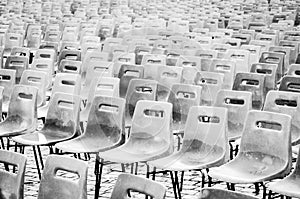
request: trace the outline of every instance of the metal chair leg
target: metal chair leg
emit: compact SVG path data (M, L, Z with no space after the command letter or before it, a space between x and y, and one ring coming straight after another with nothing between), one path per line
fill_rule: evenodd
M95 173L96 177L95 188L95 197L93 198L98 199L99 195L99 192L101 183L101 179L103 167L103 159L102 159L99 161L96 157L95 166Z
M37 146L37 148L40 160L41 168L44 169L44 166L42 154L40 148L40 146Z
M175 199L178 199L177 194L177 190L174 177L172 171L169 171L170 173L172 183L174 195Z
M174 177L175 175L175 181L177 189L178 197L178 199L181 199L181 194L179 182L178 177L178 171L173 172L175 173Z
M37 169L39 178L41 181L41 171L39 165L37 154L35 146L33 146L34 157L35 159Z

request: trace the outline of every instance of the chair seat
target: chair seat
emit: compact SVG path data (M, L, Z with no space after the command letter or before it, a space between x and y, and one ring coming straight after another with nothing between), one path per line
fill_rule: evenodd
M37 125L32 125L32 124L25 120L20 117L16 116L11 116L1 123L0 124L0 136L15 136L28 133L35 130L36 126Z
M180 151L171 155L165 158L159 159L148 163L160 169L169 170L182 171L200 169L208 168L212 166L217 166L223 164L224 160L224 152L222 148L220 147L212 147L214 148L208 147L207 150L204 150L200 153L194 150L184 151Z
M119 137L117 136L110 136L113 138L101 136L89 137L91 136L85 136L85 134L82 135L82 136L66 141L58 143L54 146L60 150L69 152L74 153L95 153L111 149L119 145L118 140L119 142Z
M50 129L43 129L39 131L35 131L34 133L27 134L19 136L13 138L14 141L25 145L49 145L54 144L58 142L64 141L71 138L73 134L72 131L65 131L62 129L54 129L48 128Z
M270 184L269 189L273 191L281 194L284 195L297 198L300 198L300 189L299 178L298 178L294 176L289 176L291 177L288 177L283 180L277 182L271 183Z
M209 173L210 177L216 178L223 181L234 183L245 183L247 184L269 180L281 174L287 167L284 161L276 157L262 154L260 153L251 152L245 153L243 152L237 156L234 160L222 166L216 168L212 168Z
M123 145L117 148L104 152L100 152L98 155L102 158L109 161L113 162L124 163L131 163L149 161L168 155L170 149L169 148L169 144L164 140L157 137L153 137L153 136L146 133L137 133L140 137L136 137L133 133L131 136L131 141L126 143Z

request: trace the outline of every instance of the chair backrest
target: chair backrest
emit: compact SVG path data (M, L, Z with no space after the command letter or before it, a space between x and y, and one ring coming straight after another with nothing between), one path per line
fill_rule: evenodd
M37 96L38 90L36 87L24 85L15 85L12 92L9 104L7 116L6 120L7 119L9 118L14 120L19 123L18 119L19 119L26 124L31 127L35 125L37 121L36 122L37 114Z
M263 110L266 111L275 112L290 115L292 119L291 122L291 139L293 144L299 143L300 139L299 130L300 132L300 121L299 123L300 114L299 110L300 104L300 93L291 92L283 91L269 91L266 97L265 105L264 106Z
M294 63L291 60L291 55L290 57L291 52L291 48L287 47L279 46L270 46L269 51L273 52L282 53L286 56L284 56L283 71L283 74L286 74L289 68L290 63Z
M125 99L121 98L106 96L97 95L93 99L87 122L87 126L85 132L86 135L91 135L91 137L98 136L106 140L102 142L108 144L102 147L106 149L116 146L124 143L125 139ZM97 135L94 133L97 132Z
M15 79L16 77L16 83L19 83L23 72L24 70L28 69L29 62L29 58L24 56L9 56L6 61L4 68L7 69L9 69L16 70L16 74Z
M76 95L80 95L81 83L80 79L81 79L79 74L63 73L58 73L55 78L53 86L52 93L59 92L67 93Z
M180 122L185 123L186 120L189 112L190 107L200 105L202 88L201 86L192 85L184 84L173 84L169 95L168 98L168 102L173 104L173 113L172 111L173 122Z
M48 128L51 129L55 134L55 131L63 132L68 133L63 135L66 139L71 138L76 135L78 135L76 133L80 132L79 121L80 97L77 95L66 93L59 92L55 92L52 96L49 103L49 108L47 114L44 128ZM52 133L51 130L50 133Z
M59 55L58 65L60 65L60 62L64 59L77 61L81 61L81 51L79 50L71 50L65 49L61 51Z
M248 50L250 52L249 57L249 65L252 65L254 63L258 63L260 56L261 50L261 46L253 45L243 45L242 44L241 49Z
M127 174L120 174L115 185L110 199L124 199L128 198L128 194L130 190L145 194L145 195L150 196L156 199L163 199L165 198L167 189L164 186L157 182L144 178L135 175Z
M47 79L47 75L45 72L32 70L25 70L22 75L20 82L20 84L34 86L38 88L37 105L39 107L45 104L46 100L46 89Z
M56 155L49 155L46 160L45 167L43 171L43 175L41 181L38 194L38 199L44 199L57 198L66 199L70 198L79 199L87 199L87 180L88 166L86 162L76 159L64 156ZM68 173L72 178L67 177Z
M224 78L224 74L220 73L209 72L203 71L199 71L201 72L197 72L194 82L195 85L198 85L202 87L201 103L199 104L210 106L214 104L218 92L222 87L223 82Z
M173 84L176 83L180 83L182 75L182 67L170 66L160 66L158 69L157 80L159 83L166 87L170 89Z
M252 92L242 91L224 90L220 90L216 98L216 101L214 105L216 107L223 107L227 108L228 112L228 134L229 140L233 140L239 138L241 135L242 131L244 127L246 117L248 113L248 111L252 109Z
M114 64L114 68L113 72L114 76L117 76L119 72L120 68L122 64L135 64L135 54L133 53L115 53L113 59Z
M217 199L221 198L232 199L258 199L258 197L251 196L246 194L235 191L231 191L223 189L209 188L208 188L201 189L200 194L200 195L199 199Z
M277 70L280 75L283 76L284 74L284 69L283 65L284 61L284 53L272 52L262 52L259 62L262 63L266 63L277 64L278 66Z
M296 76L287 75L282 78L280 83L279 88L278 90L283 91L296 92L300 92L299 85L300 87L300 77Z
M151 139L150 144L148 149L151 151L151 149L156 151L157 150L168 152L173 149L173 135L170 128L172 111L172 104L167 102L162 102L145 100L141 100L136 103L135 110L133 116L130 136L129 137L128 143L131 142L131 143L135 142L140 139L142 139L145 141ZM146 150L145 153L149 153Z
M190 109L186 123L184 133L183 145L181 150L195 150L196 148L198 154L200 152L199 158L203 159L207 156L220 154L218 158L221 160L223 159L222 164L228 158L229 154L229 149L227 131L227 108L218 107L198 106L194 106L190 108Z
M83 62L79 61L68 60L65 59L61 61L59 66L58 67L58 71L60 72L71 73L80 74L81 72L82 63Z
M286 40L283 40L279 41L279 46L288 47L290 48L291 52L290 57L291 55L291 62L294 63L296 62L297 56L299 52L299 42L290 41Z
M47 75L47 81L46 86L48 89L51 85L52 87L52 79L54 72L54 65L53 60L49 59L39 58L35 58L32 63L31 65L31 69L34 70L42 71L46 73Z
M243 91L247 91L252 92L252 108L255 109L260 110L262 107L264 103L266 93L265 86L265 76L261 74L253 73L237 73L235 79L234 83L233 88L232 90Z
M133 115L135 110L136 104L139 100L151 100L155 101L156 99L157 92L158 82L154 80L140 79L132 79L129 83L125 99L126 99L126 112L125 114L126 118L132 118Z
M240 149L238 156L244 153L259 153L270 156L275 158L279 158L286 166L282 170L288 170L291 162L291 157L292 153L291 148L291 137L290 132L291 120L291 116L285 114L263 111L252 110L248 113L246 121L244 130L242 134ZM256 137L258 139L252 139Z
M291 64L288 69L287 74L287 75L294 76L299 76L300 74L300 64Z
M55 60L56 62L57 57L56 50L54 49L38 49L35 54L35 59L51 59L54 65Z
M261 63L254 63L256 64L252 64L250 71L250 72L255 73L264 74L265 76L265 85L267 93L270 90L274 90L276 87L277 82L280 80L281 76L280 72L278 70L278 66L277 64Z
M10 165L17 166L17 172L15 173L11 171L0 170L0 176L1 180L0 187L1 191L0 194L1 198L13 198L20 199L24 198L24 183L25 171L27 159L23 154L13 152L5 150L0 150L0 163L4 163Z
M224 56L225 59L228 59L236 63L235 71L238 72L249 72L250 68L249 62L249 58L250 52L246 50L236 49L229 49Z
M123 64L120 69L118 76L120 80L120 97L122 97L124 98L127 92L128 87L131 80L134 79L139 79L143 78L144 74L144 67L139 65Z
M13 47L11 51L11 55L20 56L24 56L28 58L29 60L30 54L30 50L29 48L21 47Z
M15 70L7 69L0 69L0 86L4 88L3 93L3 102L8 102L10 100L12 91L14 87L15 83L15 76L16 72Z
M210 71L212 72L223 73L224 75L224 79L222 87L224 89L232 89L233 84L235 75L236 73L236 62L229 59L213 59L211 64Z

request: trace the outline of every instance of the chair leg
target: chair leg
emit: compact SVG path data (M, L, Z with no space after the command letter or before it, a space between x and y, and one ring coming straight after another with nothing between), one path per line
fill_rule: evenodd
M230 150L230 160L234 159L233 158L233 154L234 150L233 152L233 146L232 142L229 142Z
M207 167L206 170L208 178L208 187L211 187L212 185L212 180L211 176L208 175L209 171L209 170Z
M41 168L44 169L44 166L42 154L40 148L40 146L37 146L37 148L40 160Z
M99 161L96 157L95 166L95 173L96 177L95 188L95 197L93 198L98 199L99 195L99 192L101 183L101 179L103 167L103 159L102 159Z
M181 174L180 186L180 190L181 192L183 188L184 176L184 171L182 171Z
M170 171L170 174L173 188L174 195L175 199L178 199L177 194L177 190L174 177L172 171Z
M1 139L1 147L4 151L5 149L5 144L2 136Z
M200 172L202 177L201 182L201 188L204 188L205 184L205 176L203 172L202 171L201 169Z
M41 181L41 171L39 165L37 154L35 146L33 146L34 157L35 159L37 169L39 178Z
M178 171L173 172L175 173L174 178L175 176L175 181L177 189L178 197L178 199L181 199L181 194L179 182L178 177Z
M156 171L156 167L154 167L152 173L152 180L155 181L155 179L156 175L155 177Z
M138 162L136 162L135 165L135 172L134 172L136 176L138 173Z

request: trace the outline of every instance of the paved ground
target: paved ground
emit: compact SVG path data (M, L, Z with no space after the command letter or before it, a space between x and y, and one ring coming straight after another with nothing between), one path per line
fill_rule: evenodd
M37 198L37 196L39 185L39 181L35 163L32 148L27 146L25 153L28 158L27 168L25 180L25 199L30 199ZM120 172L116 171L121 169L120 165L114 165L110 166L104 166L104 174L102 178L102 186L100 190L100 198L110 198L113 187ZM188 172L185 174L183 190L182 192L183 198L198 198L197 195L199 195L199 191L201 188L201 177L200 172L193 171L195 172ZM88 199L94 198L94 187L95 181L94 168L94 164L95 156L93 155L88 163L89 167L88 176ZM157 174L156 180L164 184L168 189L167 198L174 198L171 182L169 175L163 174ZM254 195L254 185L247 185L245 186L238 186L235 188L239 191L247 193ZM145 176L146 166L144 165L139 165L138 175ZM42 152L44 160L49 153L48 147L41 147ZM226 188L226 184L224 183L213 185L219 188ZM127 172L130 172L130 167L127 167ZM139 196L134 198L140 198ZM261 197L261 192L259 196Z

